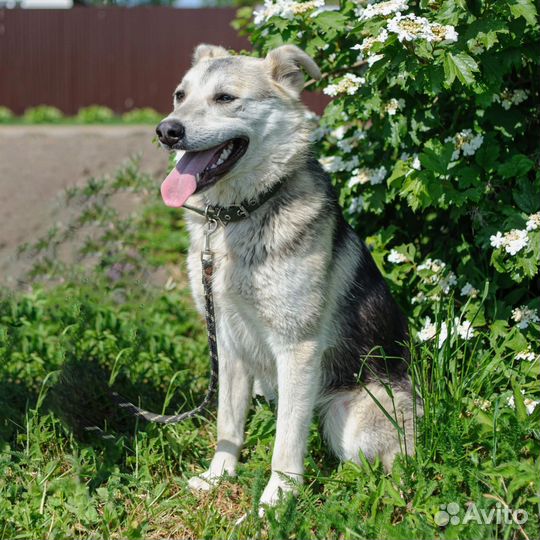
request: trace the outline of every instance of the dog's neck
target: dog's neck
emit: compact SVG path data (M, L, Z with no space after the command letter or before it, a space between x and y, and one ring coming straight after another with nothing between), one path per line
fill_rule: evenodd
M208 204L203 208L190 205L184 203L184 208L207 219L205 220L216 221L224 226L229 223L241 221L247 218L260 207L275 196L286 182L289 177L284 177L274 184L266 191L258 194L258 198L254 199L244 200L242 203L229 206L215 206Z

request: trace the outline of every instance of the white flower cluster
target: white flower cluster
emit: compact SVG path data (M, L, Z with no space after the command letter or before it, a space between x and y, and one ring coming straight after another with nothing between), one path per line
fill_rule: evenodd
M344 171L353 171L359 164L359 158L355 154L351 159L347 161L339 156L327 156L323 157L319 160L321 164L326 171L331 173L335 172Z
M495 234L490 236L490 242L491 246L497 249L502 247L508 253L513 256L527 246L529 241L527 230L512 229L512 230L503 234L500 231Z
M351 49L354 50L358 50L362 52L362 53L369 52L375 43L384 43L388 38L388 33L386 29L382 29L379 34L375 37L368 37L363 40L362 43L354 45Z
M423 279L430 285L439 285L444 294L448 294L453 287L457 284L457 275L451 270L445 273L446 267L448 265L439 259L434 259L428 258L423 263L418 266L417 271L429 270L432 273ZM418 302L423 301L418 298ZM432 299L437 299L436 297L432 297Z
M353 151L353 150L357 145L359 139L355 137L351 137L337 141L337 147L341 150L346 153L349 153Z
M471 129L466 129L459 132L453 137L447 137L444 142L453 142L455 149L452 155L452 161L456 161L459 157L462 151L463 156L470 156L474 155L483 142L484 138L482 134L474 134Z
M411 165L412 169L416 170L420 170L421 168L421 163L419 157L417 153L414 153L411 157L411 155L405 152L401 154L400 159L401 161L406 162L412 157Z
M507 89L503 91L500 95L495 95L493 99L496 102L501 103L501 105L505 110L509 110L513 105L518 105L527 100L528 96L528 92L525 90L519 89L512 91Z
M365 167L356 169L352 171L353 173L348 183L348 187L352 187L358 184L368 184L374 185L382 183L387 175L386 167L382 166L377 169L370 169Z
M427 317L423 328L418 332L417 337L422 343L430 340L437 336L437 330L439 330L438 337L438 346L440 349L448 337L454 330L457 335L464 340L468 340L474 337L475 333L471 322L467 320L460 321L457 317L454 319L453 324L447 324L447 322L443 321L438 329L436 324L431 322L431 318Z
M476 298L479 294L479 290L474 287L474 286L467 282L463 287L460 292L461 296L464 296L472 298Z
M540 404L540 401L534 400L530 398L524 398L524 400L523 401L527 411L527 414L530 415L532 414L538 404ZM513 395L507 399L507 404L513 409L515 409L515 400ZM521 394L524 395L524 390L521 390Z
M430 23L426 18L417 16L413 14L402 15L399 11L392 19L388 21L387 30L398 35L399 42L423 39L435 43L444 42L448 43L457 41L458 35L454 27L450 25L442 25L435 23Z
M405 105L405 101L403 99L399 99L391 98L387 104L385 106L385 112L390 116L394 116L401 107L402 109Z
M406 0L388 0L386 1L378 2L369 4L365 8L359 7L356 12L361 20L365 20L380 16L385 16L408 9L408 4Z
M540 212L537 212L528 216L526 224L526 229L513 229L503 234L503 233L499 231L494 235L490 235L490 242L491 246L497 249L502 248L512 256L528 246L529 242L529 232L530 232L540 229Z
M347 132L349 127L345 125L341 125L334 129L330 132L330 135L338 140L342 140Z
M334 84L330 84L322 91L329 96L333 97L339 94L343 94L354 95L357 91L361 85L365 84L365 78L355 75L351 73L346 73L340 81Z
M516 322L519 329L525 329L532 323L536 323L540 322L537 310L524 305L517 308L513 309L512 314L512 319Z
M435 259L427 258L423 263L418 266L418 271L425 270L429 270L436 274L443 271L446 267L446 263L439 259Z
M395 264L399 264L403 263L408 262L409 259L403 254L399 252L394 249L391 249L391 250L387 257L388 262L394 263Z
M358 196L360 197L353 198L350 205L348 209L349 214L354 214L361 210L363 210L362 209L364 205L364 199L362 196Z
M259 26L265 23L271 18L275 16L286 19L292 19L296 15L303 14L307 12L322 8L325 6L324 0L308 0L304 2L296 2L293 0L264 0L264 4L260 10L254 10L254 23Z
M491 409L491 401L485 399L477 398L473 400L473 404L481 410L485 412Z
M526 229L527 231L531 231L536 230L540 228L540 212L538 212L534 214L531 214L528 218L526 225Z
M540 355L535 354L532 350L530 344L526 349L518 353L515 358L517 360L524 360L529 362L533 362L537 360L540 356Z
M457 278L454 272L450 271L449 271L446 276L440 279L439 284L444 294L448 294L453 287L457 284Z

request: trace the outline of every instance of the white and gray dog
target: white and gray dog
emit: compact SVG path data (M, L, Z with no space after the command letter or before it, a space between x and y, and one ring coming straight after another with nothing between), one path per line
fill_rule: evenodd
M244 204L255 208L246 218L218 228L211 240L216 262L213 280L219 353L218 443L209 469L188 483L194 489L209 490L223 474L234 475L243 441L246 416L254 389L277 401L277 428L272 460L272 473L261 499L261 504L273 504L302 481L309 426L315 410L319 412L326 440L340 459L358 461L360 452L372 461L377 455L388 470L398 452L412 453L414 441L413 428L414 395L407 373L407 324L365 245L346 223L330 180L313 155L309 141L311 128L299 96L304 84L303 69L316 80L321 74L313 59L291 44L272 50L264 59L230 55L224 48L202 44L195 49L193 65L174 92L174 111L159 124L157 132L163 148L182 152L177 177L164 183L161 190L166 203L177 208L183 205L225 207ZM199 310L204 313L200 254L204 243L205 218L187 211L186 218L191 239L188 265L192 291Z

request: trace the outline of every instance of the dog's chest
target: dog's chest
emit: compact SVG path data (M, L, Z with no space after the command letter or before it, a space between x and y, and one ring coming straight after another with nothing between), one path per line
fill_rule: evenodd
M278 256L272 252L270 242L256 233L239 235L226 234L223 228L219 228L210 239L210 246L214 255L214 267L213 290L215 303L218 310L224 307L229 311L236 311L239 317L245 318L252 324L258 321L260 327L284 333L296 332L305 329L317 316L321 308L320 281L320 254L315 252L308 254ZM189 264L193 291L198 305L203 306L203 291L201 283L201 272L200 251L204 245L204 236L201 226L192 231ZM310 267L314 270L311 279L306 279L306 273L297 271L300 264L303 268Z

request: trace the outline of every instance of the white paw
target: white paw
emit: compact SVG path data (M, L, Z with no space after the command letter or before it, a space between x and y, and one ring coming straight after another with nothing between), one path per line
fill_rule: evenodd
M260 505L275 506L280 500L284 496L289 493L297 494L298 490L298 485L301 480L301 476L290 477L290 476L273 472L269 481L263 492L260 501ZM262 508L262 513L261 518L265 514Z
M205 479L202 474L201 476L196 476L189 479L188 484L189 488L195 491L209 491L214 488L217 482L217 478L211 478Z

